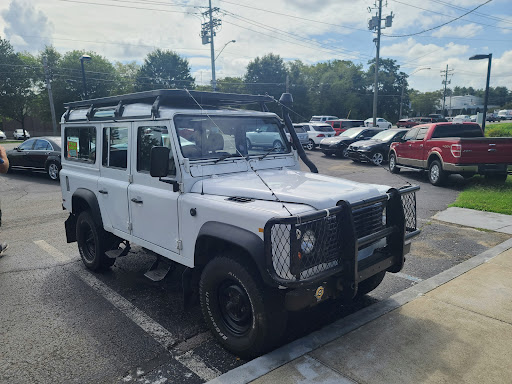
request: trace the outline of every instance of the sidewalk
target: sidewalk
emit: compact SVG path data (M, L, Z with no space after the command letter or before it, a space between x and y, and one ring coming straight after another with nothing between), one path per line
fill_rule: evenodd
M333 324L250 362L215 379L211 383L331 383L511 383L512 370L512 238L479 255L391 297L338 321ZM482 228L488 222L488 213L474 211L462 212L450 209L442 214L440 220ZM501 215L500 229L512 224L512 216Z

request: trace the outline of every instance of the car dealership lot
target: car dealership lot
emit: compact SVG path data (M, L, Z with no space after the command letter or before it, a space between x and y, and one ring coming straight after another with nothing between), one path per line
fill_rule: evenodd
M0 291L2 295L0 361L5 368L0 373L0 382L18 383L33 382L51 383L86 382L152 382L166 378L173 382L196 383L205 381L244 363L240 359L224 351L213 340L202 319L199 306L195 304L184 310L181 295L181 270L177 269L161 283L153 283L142 276L155 258L136 247L126 257L119 259L111 270L97 274L89 272L81 263L76 244L66 244L63 223L67 215L61 208L60 186L43 175L18 172L11 175L0 175L0 187L3 215L0 240L9 242L10 248L0 260ZM413 285L475 255L507 238L503 235L446 225L431 221L430 217L453 201L465 183L461 177L450 177L445 188L433 187L421 173L405 171L393 176L386 168L354 163L349 160L323 156L318 150L309 154L321 173L359 181L386 184L397 187L407 184L420 184L422 189L417 194L418 220L423 232L414 241L404 269L399 275L388 274L380 288L351 305L335 307L322 305L298 316L291 316L285 339L290 341Z

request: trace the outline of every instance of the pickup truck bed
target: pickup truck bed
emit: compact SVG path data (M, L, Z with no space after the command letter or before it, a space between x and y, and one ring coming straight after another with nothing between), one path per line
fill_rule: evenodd
M402 167L428 170L430 182L434 185L441 185L449 173L457 173L467 177L477 174L481 174L491 178L504 181L507 176L507 172L512 169L512 138L489 138L483 137L483 133L479 125L475 123L464 123L460 124L448 123L433 123L435 124L420 125L413 128L405 135L401 142L393 143L390 148L390 170L396 173Z

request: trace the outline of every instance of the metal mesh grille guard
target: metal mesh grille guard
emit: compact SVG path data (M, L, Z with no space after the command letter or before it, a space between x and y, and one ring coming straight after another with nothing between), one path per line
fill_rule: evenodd
M416 215L416 202L415 191L420 190L417 186L392 189L385 195L351 204L341 200L336 207L306 215L282 218L274 218L268 221L264 230L265 246L268 272L277 283L287 286L299 286L343 271L349 274L355 281L358 269L357 262L358 251L382 239L387 237L387 250L397 256L396 265L403 266L403 245L404 241L418 234Z

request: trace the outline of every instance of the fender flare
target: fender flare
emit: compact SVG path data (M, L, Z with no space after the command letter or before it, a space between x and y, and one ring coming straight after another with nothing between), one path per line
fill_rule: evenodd
M221 222L210 221L203 224L196 239L195 252L196 257L195 262L196 265L205 265L209 260L209 256L207 250L207 238L219 240L241 248L246 252L257 267L262 278L267 282L272 281L266 272L265 259L265 252L264 241L256 234L245 229Z
M72 200L72 212L75 216L81 211L80 207L81 205L80 200L84 201L90 209L92 217L95 223L101 228L103 228L103 224L99 204L95 193L90 190L83 188L79 188L73 193Z

